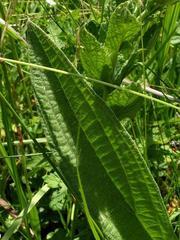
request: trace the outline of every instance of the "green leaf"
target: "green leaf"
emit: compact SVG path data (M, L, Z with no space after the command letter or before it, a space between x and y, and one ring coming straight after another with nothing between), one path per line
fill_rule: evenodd
M121 45L124 41L131 41L137 34L140 30L140 24L137 20L135 16L132 15L128 8L128 2L119 5L111 16L108 28L107 35L105 42L105 47L109 49L111 52L112 62L116 61L117 54Z
M49 188L46 183L46 185L42 186L42 188L38 190L38 192L32 197L31 201L27 206L26 208L21 211L21 212L13 222L6 232L2 238L2 240L6 240L10 239L14 232L17 231L26 215L33 209L44 195L49 191Z
M143 104L142 98L138 96L134 95L131 94L126 91L116 89L109 95L106 101L108 106L113 110L117 117L121 120L128 117L130 118L134 118L137 113L141 108ZM127 89L129 89L137 91L141 89L141 86L136 84L131 84L128 86L123 86Z
M91 34L84 28L80 31L80 45L81 43L80 50L80 55L82 64L85 71L88 76L103 80L108 82L111 80L112 74L112 65L109 52L108 51L101 43L97 41L95 37Z
M50 208L54 210L54 211L58 211L63 209L65 202L67 198L67 188L66 186L59 177L56 173L51 173L49 174L44 176L43 178L45 183L47 183L48 187L57 190L54 190L52 194L50 203L49 204Z
M0 19L0 28L1 28L9 34L13 39L21 41L23 44L27 46L27 44L25 40L21 37L19 33L14 30L10 25L1 18Z
M53 81L46 81L46 75L40 71L36 71L34 74L35 81L33 81L34 91L38 101L43 119L43 126L53 155L55 160L54 164L60 171L62 178L71 190L73 192L78 195L78 186L76 174L76 161L74 141L75 141L77 134L77 121L74 116L62 89L60 89L57 82L58 80L54 74L50 72L46 72L48 75L48 79L51 79ZM69 63L65 56L61 53L60 65L66 69L67 64L71 72L75 72L74 67ZM46 56L43 52L43 48L36 44L37 50L41 52L41 58L43 55L43 60L45 65L50 65ZM60 102L62 104L57 106L56 102ZM68 78L64 75L65 79ZM51 93L53 88L53 94ZM68 176L68 182L66 177ZM36 38L33 39L36 41ZM63 168L63 172L61 171Z
M45 175L43 178L45 183L47 183L50 189L51 188L57 188L62 187L62 183L63 184L61 180L60 180L58 175L54 173L50 173L49 175Z
M38 71L32 80L37 98L39 102L46 132L54 153L56 165L61 171L64 178L74 193L78 195L78 190L77 169L78 167L78 174L83 190L87 207L95 226L103 232L105 239L112 240L128 240L130 239L137 240L141 239L146 240L163 240L176 239L171 226L161 197L159 191L145 162L130 136L101 98L96 95L95 93L82 78L46 72L40 76ZM28 28L28 38L37 57L37 61L47 66L61 69L72 72L77 72L61 50L57 48L44 32L34 24L29 23Z
M49 204L50 208L55 211L60 211L64 209L62 208L64 208L67 197L67 189L64 184L64 188L62 188L53 192L52 197L51 195L51 200Z

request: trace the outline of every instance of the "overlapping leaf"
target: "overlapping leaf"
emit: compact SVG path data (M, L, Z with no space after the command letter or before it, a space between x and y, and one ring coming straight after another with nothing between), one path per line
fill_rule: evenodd
M126 41L130 41L137 35L140 30L140 24L137 20L135 16L132 15L128 9L128 3L124 3L119 5L113 13L110 19L108 27L107 35L104 43L100 43L97 39L84 28L80 32L80 55L82 64L85 71L88 76L92 77L108 82L113 82L113 76L114 70L117 64L117 57L122 43Z

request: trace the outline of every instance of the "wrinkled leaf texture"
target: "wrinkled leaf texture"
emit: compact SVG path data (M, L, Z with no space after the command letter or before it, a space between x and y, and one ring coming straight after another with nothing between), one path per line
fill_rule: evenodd
M58 74L49 71L44 72L34 71L32 78L35 94L38 100L46 134L52 150L54 150L54 160L63 177L75 196L80 199L77 175L77 168L80 177L88 208L91 216L102 231L105 239L112 240L141 240L174 240L176 239L171 226L157 186L154 181L143 159L130 136L119 122L113 113L101 98L97 96L85 81L78 77ZM28 39L36 56L36 62L51 67L65 70L74 73L78 73L64 54L39 27L30 22L28 25ZM77 143L78 125L80 129L78 144Z

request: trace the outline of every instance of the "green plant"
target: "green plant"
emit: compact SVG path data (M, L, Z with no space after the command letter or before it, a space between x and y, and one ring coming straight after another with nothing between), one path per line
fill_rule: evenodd
M180 203L179 160L179 151L171 148L171 141L179 141L178 113L179 91L179 17L180 5L177 0L169 1L150 0L110 1L83 0L77 1L54 1L53 6L42 0L23 1L3 0L0 4L0 68L0 161L1 166L0 177L0 233L4 239L64 239L71 240L114 239L176 239L173 231L179 236ZM28 51L24 33L27 28L28 40L34 50ZM31 78L36 98L34 98L30 80ZM28 18L38 25L32 23L26 24ZM37 111L37 102L39 108L40 116Z
M82 78L78 77L79 73L66 56L51 40L40 28L29 22L28 29L28 38L33 48L36 55L37 63L41 62L43 65L58 69L59 68L75 74L71 76L61 75L47 71L43 73L39 71L33 71L34 76L33 81L34 90L40 106L40 110L43 118L45 132L52 149L54 150L54 160L60 172L61 176L76 197L82 202L88 221L96 239L104 238L111 239L176 239L169 222L163 203L156 185L149 171L145 162L133 141L125 129L105 103Z

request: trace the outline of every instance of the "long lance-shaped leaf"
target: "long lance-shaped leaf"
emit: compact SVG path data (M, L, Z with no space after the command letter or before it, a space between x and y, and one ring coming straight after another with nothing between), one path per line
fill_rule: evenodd
M104 233L106 239L130 240L128 239L139 240L139 239L148 240L152 239L159 240L175 240L176 238L171 227L163 202L158 189L144 161L131 138L123 127L118 121L113 113L106 105L103 100L96 95L86 82L79 78L68 76L61 76L55 73L46 72L42 77L33 77L32 79L40 105L46 129L47 126L48 136L59 156L57 163L69 184L74 191L78 193L77 178L74 170L76 167L76 139L78 125L80 125L78 170L89 210L92 217ZM39 59L43 64L51 67L63 69L67 71L75 71L69 61L44 32L34 24L29 23L28 28L28 37L39 62Z
M55 165L60 165L59 169L62 177L65 182L72 191L78 196L78 188L76 174L76 160L74 139L76 138L77 132L77 121L73 115L72 111L69 106L66 98L64 94L60 88L55 75L50 72L46 72L47 76L43 73L38 70L34 71L33 82L34 91L37 99L40 106L40 112L42 116L44 129L55 160ZM51 79L51 82L48 82L48 79ZM62 104L57 104L58 101ZM66 177L68 176L68 182ZM30 56L32 57L30 51Z

